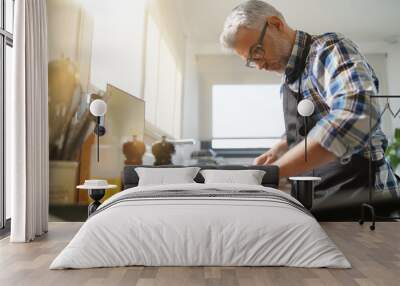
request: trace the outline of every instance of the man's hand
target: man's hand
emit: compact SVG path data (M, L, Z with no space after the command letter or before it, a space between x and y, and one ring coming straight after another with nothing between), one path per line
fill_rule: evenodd
M327 150L319 144L319 142L313 139L308 139L308 159L305 163L305 157L304 140L292 148L276 161L274 164L280 168L280 177L289 177L298 175L319 167L333 161L338 159L335 155Z
M271 164L276 161L279 157L278 155L279 153L276 149L272 148L266 152L255 159L253 163L255 165L266 165Z
M275 145L269 150L255 159L253 163L255 165L268 165L273 163L279 159L288 149L287 141L285 136L282 140Z

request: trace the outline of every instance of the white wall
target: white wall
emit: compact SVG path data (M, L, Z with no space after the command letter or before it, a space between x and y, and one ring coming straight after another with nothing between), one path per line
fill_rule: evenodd
M93 36L91 62L91 73L90 80L93 85L102 90L106 90L107 82L121 89L138 97L143 97L142 91L143 71L143 53L145 9L145 0L115 0L111 1L107 0L89 0L81 2L88 14L93 20Z
M199 102L200 98L199 87L199 74L196 56L195 55L195 48L192 42L187 42L186 45L185 77L184 86L182 125L182 138L191 138L195 139L199 138Z
M69 58L79 69L80 84L83 91L87 91L90 79L90 62L92 50L92 37L93 27L92 18L89 17L82 8L82 4L83 0L47 0L48 32L48 42L49 62L61 59Z
M400 43L398 43L390 46L388 50L387 64L388 84L388 90L389 95L400 95ZM400 99L395 99L397 100L392 100L392 104L395 110L394 111L399 110L400 106ZM398 116L393 122L393 128L400 128L400 119Z
M142 89L143 73L142 69L143 59L144 15L146 0L115 0L111 1L105 0L47 0L49 45L49 61L61 58L68 58L78 65L80 70L81 86L84 92L88 90L88 85L91 84L100 89L105 91L108 82L138 97L142 97Z
M379 80L380 89L379 92L381 94L386 94L389 92L388 81L387 60L387 54L385 53L367 53L369 54L365 54L369 64L372 66Z
M396 95L394 94L400 95L400 43L396 43L398 44L392 45L389 49L388 54L388 58L387 60L388 64L387 68L389 85L389 93L393 95Z
M80 27L79 23L81 11L81 0L48 0L47 3L48 29L48 44L49 56L48 54L49 61L55 60L64 57L76 62L78 59L78 48L77 41ZM61 38L60 35L64 35Z
M182 22L180 19L174 2L163 0L150 0L148 6L147 36L145 54L146 54L144 91L147 111L146 118L147 126L153 125L156 128L161 131L156 133L165 134L179 140L182 136L183 93L185 65L185 57L186 39L184 34Z
M153 17L157 24L165 39L168 46L173 54L178 66L184 66L185 60L185 46L186 40L184 34L183 20L179 17L181 16L178 12L179 8L175 2L170 0L148 0L148 8L149 12Z
M387 53L369 53L365 55L369 63L373 68L379 80L379 95L387 95L389 92L388 71L387 68ZM387 136L391 136L393 128L392 117L386 112L382 119L382 129ZM379 99L379 103L383 111L384 106L386 102L384 99Z
M380 81L380 95L400 95L400 43L374 42L376 43L362 43L360 48L364 48L367 51L366 56L369 62L374 69ZM383 118L382 123L383 130L390 141L393 137L395 128L400 128L400 120L399 116L394 119L393 116L386 112ZM394 112L398 111L400 108L400 99L390 99L390 103ZM385 106L386 100L380 99L381 108Z

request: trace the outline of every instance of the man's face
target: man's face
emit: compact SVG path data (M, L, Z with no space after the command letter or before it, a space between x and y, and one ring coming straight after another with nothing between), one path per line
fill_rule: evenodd
M286 41L274 27L268 28L266 33L263 46L265 51L264 57L256 61L256 65L259 70L274 71L274 72L283 73L287 64L292 49L290 42ZM249 56L249 53L252 46L256 44L260 36L260 31L244 27L240 27L238 32L236 40L235 50L237 54L246 61Z

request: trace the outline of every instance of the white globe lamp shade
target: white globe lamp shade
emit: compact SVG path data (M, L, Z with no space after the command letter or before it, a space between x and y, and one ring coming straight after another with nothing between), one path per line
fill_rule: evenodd
M307 117L311 116L314 112L314 105L312 101L308 99L303 99L298 105L298 112L301 116L306 117Z
M95 116L97 117L101 117L105 115L107 111L107 105L104 100L96 99L90 105L90 113Z

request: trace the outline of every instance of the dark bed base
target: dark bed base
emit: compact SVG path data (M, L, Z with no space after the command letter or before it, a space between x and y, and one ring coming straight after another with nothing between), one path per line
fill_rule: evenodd
M279 168L276 166L254 166L232 165L210 166L193 165L194 167L198 167L203 170L207 169L226 170L250 170L248 169L262 170L266 172L264 176L262 181L262 185L268 187L278 188L279 182ZM122 178L123 190L138 186L139 178L134 168L140 167L155 168L181 168L186 166L178 166L174 165L164 166L149 166L147 165L141 166L135 165L137 166L126 166L123 171ZM194 180L198 183L204 183L204 179L202 175L198 173Z

